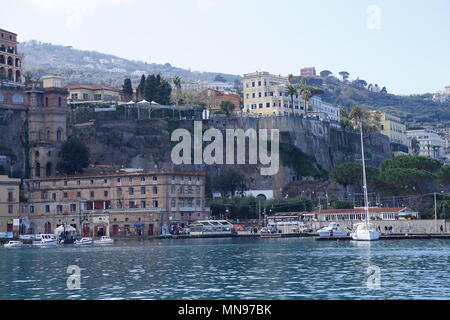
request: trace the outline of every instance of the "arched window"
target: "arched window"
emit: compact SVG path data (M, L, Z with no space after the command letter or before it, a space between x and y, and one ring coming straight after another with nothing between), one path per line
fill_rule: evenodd
M21 63L19 58L17 58L15 62L15 66L17 67L21 67L20 66Z
M36 151L35 154L35 158L38 159L39 159L40 155L39 151Z
M35 175L36 177L40 177L41 175L41 166L39 162L36 162L35 167Z
M7 63L9 66L13 66L14 64L13 65L13 60L10 56L9 58L8 56Z
M45 229L45 234L51 234L52 232L51 224L50 222L46 222L44 227Z
M50 129L47 129L46 132L46 140L49 141L51 136L51 134Z
M62 133L63 135L62 129L58 129L57 132L57 141L60 142L62 141Z
M47 163L46 168L46 176L48 177L52 176L52 163Z
M16 73L16 82L20 83L21 81L21 74L19 70L17 70Z
M6 63L5 56L4 55L0 55L0 64L5 64Z
M6 74L5 68L1 67L0 70L0 80L2 79L6 79L7 75Z

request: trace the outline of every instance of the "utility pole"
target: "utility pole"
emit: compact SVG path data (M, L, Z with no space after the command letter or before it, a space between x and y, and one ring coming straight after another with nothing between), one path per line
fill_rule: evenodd
M434 193L435 210L435 228L437 234L438 232L438 222L437 207L437 193Z

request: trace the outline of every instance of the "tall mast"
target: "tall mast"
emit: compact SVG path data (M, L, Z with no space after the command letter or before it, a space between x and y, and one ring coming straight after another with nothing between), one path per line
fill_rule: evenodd
M368 205L369 201L368 196L367 177L366 173L365 154L364 147L363 126L363 122L361 118L360 132L361 136L361 149L362 155L363 175L363 181L364 187L363 185L364 193L364 207L366 215L366 220L367 226L369 223L369 209Z

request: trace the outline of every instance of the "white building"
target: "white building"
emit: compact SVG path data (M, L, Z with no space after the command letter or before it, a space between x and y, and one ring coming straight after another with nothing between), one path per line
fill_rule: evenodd
M407 134L410 146L410 150L413 151L411 140L415 139L419 142L420 146L420 151L418 155L437 159L441 159L444 155L444 141L439 134L432 130L428 129L420 129L418 130L408 130Z

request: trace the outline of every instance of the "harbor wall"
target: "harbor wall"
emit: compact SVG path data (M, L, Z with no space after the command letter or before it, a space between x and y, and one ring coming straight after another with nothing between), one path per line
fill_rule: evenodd
M444 232L450 232L450 222L442 219L437 221L437 232L436 229L436 224L435 220L414 220L408 221L404 220L388 221L370 221L376 228L380 227L383 234L385 231L385 227L393 227L393 233L413 233L422 234L439 233L441 225L444 229ZM308 222L306 223L309 228L316 230L326 227L333 221L329 221L327 222ZM344 230L348 228L352 229L353 225L362 222L352 221L335 221L341 224L340 225Z

